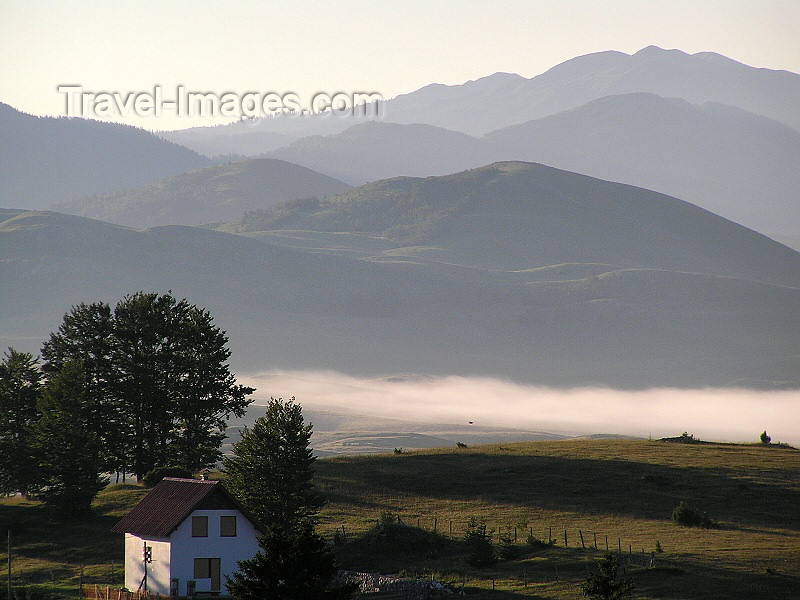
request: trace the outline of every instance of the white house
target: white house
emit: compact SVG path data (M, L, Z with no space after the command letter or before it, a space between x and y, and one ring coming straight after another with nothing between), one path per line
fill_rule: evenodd
M237 561L252 558L259 549L257 539L259 535L254 520L219 481L172 478L163 478L111 531L125 534L125 588L134 591L140 590L165 595L192 595L193 591L209 595L226 595L225 577L238 569Z

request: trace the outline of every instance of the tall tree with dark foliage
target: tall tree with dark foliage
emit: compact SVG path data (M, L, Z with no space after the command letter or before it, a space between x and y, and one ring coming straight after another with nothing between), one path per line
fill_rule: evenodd
M32 455L30 427L39 417L37 405L41 391L42 375L36 360L32 355L9 348L0 364L0 493L10 493L19 492L26 496L32 487L35 478L36 462Z
M237 384L227 362L230 355L227 335L214 324L209 312L171 295L139 292L121 299L112 312L108 305L100 303L74 306L58 329L43 346L44 368L47 373L58 372L66 362L80 360L87 375L86 401L88 425L98 435L104 469L135 473L138 479L156 466L175 465L194 471L218 461L227 418L231 415L243 416L253 389Z

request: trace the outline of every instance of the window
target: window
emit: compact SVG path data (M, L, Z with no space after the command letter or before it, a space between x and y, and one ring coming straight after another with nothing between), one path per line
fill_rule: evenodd
M237 525L236 516L220 516L220 537L236 537L237 533L236 529Z
M210 559L206 558L194 558L194 579L203 579L210 578L211 567L210 566Z
M192 537L208 537L208 516L192 516Z
M221 579L221 558L194 558L194 579L211 579L211 591L216 592L220 591Z

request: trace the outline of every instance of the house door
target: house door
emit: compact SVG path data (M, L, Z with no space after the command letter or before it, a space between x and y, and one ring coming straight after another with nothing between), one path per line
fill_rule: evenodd
M221 588L221 558L210 558L209 561L209 567L211 582L211 592L219 592Z
M210 591L218 593L221 589L221 558L194 558L194 579L210 579Z

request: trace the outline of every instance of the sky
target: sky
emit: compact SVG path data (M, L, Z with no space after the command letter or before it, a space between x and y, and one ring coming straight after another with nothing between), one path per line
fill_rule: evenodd
M500 71L531 77L575 56L607 50L633 53L649 44L688 52L713 51L753 66L800 72L800 3L795 0L496 0L491 3L473 0L435 1L340 0L335 2L284 2L233 0L226 2L182 1L109 1L59 2L32 0L4 0L0 5L0 101L33 115L67 115L66 94L57 89L68 84L90 92L145 93L159 86L168 99L180 85L191 91L243 94L247 92L297 94L304 106L315 93L376 93L387 99L432 83L458 84ZM164 111L161 115L112 119L154 130L184 128L209 122Z

